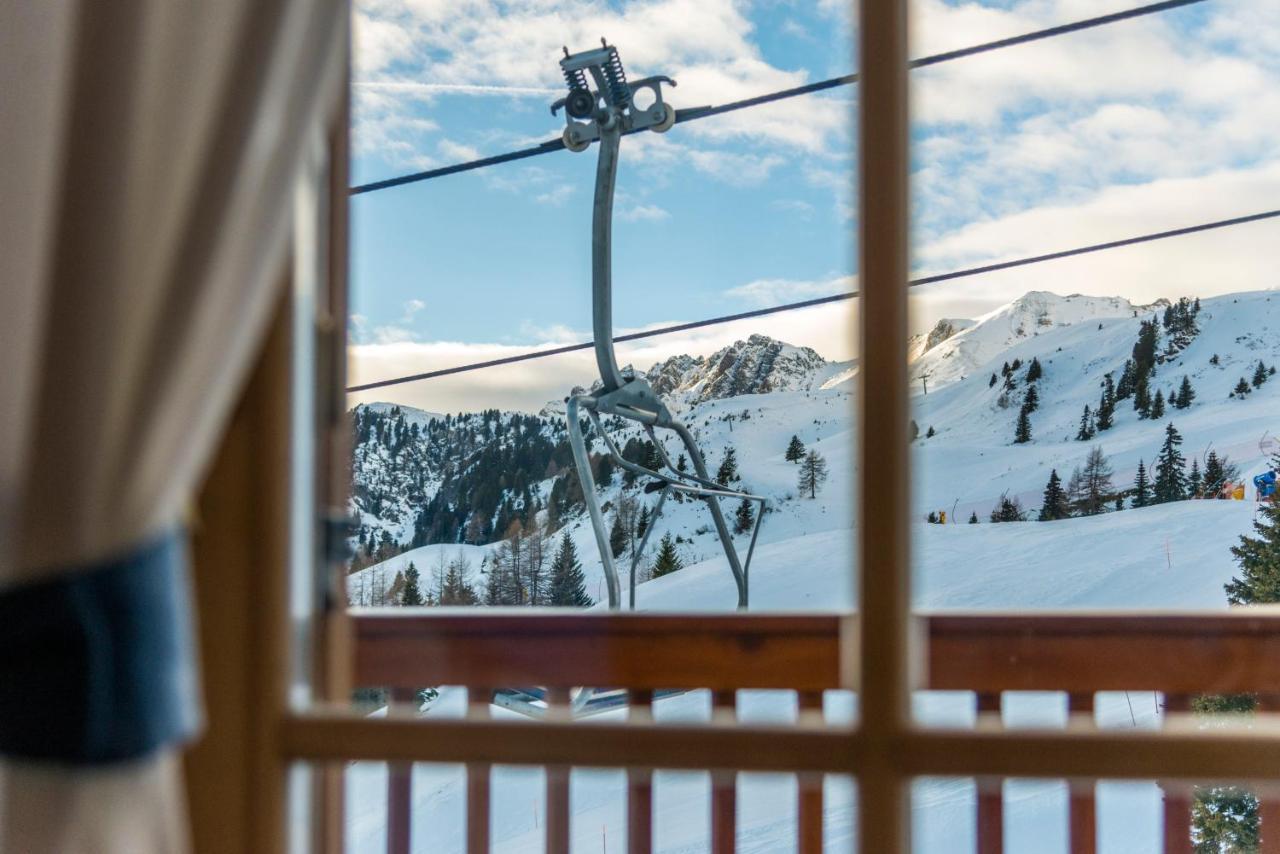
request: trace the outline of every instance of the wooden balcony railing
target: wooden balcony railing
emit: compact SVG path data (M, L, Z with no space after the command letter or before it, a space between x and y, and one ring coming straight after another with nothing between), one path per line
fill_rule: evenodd
M841 632L850 630L850 618L836 614L791 615L753 614L676 615L551 612L406 611L389 609L355 612L356 685L390 687L397 698L408 698L407 689L427 685L466 685L471 717L486 717L492 689L504 686L547 686L549 717L568 715L569 688L583 685L627 688L631 717L646 720L657 689L709 689L715 715L733 717L737 689L795 690L801 715L821 716L824 691L850 688L840 669ZM1166 712L1187 711L1196 693L1254 693L1264 710L1280 710L1280 615L1212 614L1032 614L949 613L920 615L928 645L925 689L974 692L978 711L998 719L1003 691L1065 691L1071 713L1091 715L1097 691L1146 690L1164 693ZM652 770L628 769L628 852L650 852L652 836ZM715 854L734 851L736 824L736 777L731 770L712 773L711 839ZM488 851L489 767L475 762L467 767L467 842L470 854ZM800 775L798 790L798 850L803 854L822 851L822 775ZM394 854L409 850L411 777L408 764L389 771L388 850ZM549 768L547 775L547 851L567 853L569 836L568 768ZM1097 847L1093 783L1072 780L1069 799L1070 851L1091 853ZM978 780L978 852L986 854L1003 851L1001 779ZM1190 789L1163 782L1165 852L1190 852ZM1268 800L1262 803L1262 851L1280 850L1280 809Z

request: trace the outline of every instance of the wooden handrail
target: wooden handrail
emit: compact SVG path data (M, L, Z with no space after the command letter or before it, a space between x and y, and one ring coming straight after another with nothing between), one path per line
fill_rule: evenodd
M491 611L476 609L369 609L355 611L356 684L368 686L473 685L615 686L636 689L785 689L811 692L852 686L841 681L839 633L854 617L846 614L603 614L574 611ZM921 613L928 640L928 689L986 692L1053 689L1078 694L1107 690L1153 690L1182 694L1211 691L1280 693L1280 610L1243 610L1219 613Z
M839 615L722 615L591 614L572 610L541 609L533 612L427 609L372 609L354 612L356 684L366 686L465 685L574 687L582 685L651 689L709 688L715 690L750 688L821 690L839 685Z

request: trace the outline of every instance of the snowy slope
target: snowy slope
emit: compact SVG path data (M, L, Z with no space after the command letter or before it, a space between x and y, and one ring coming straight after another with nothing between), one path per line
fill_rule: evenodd
M1076 306L1085 319L1069 323L1059 322L1036 335L1024 336L970 370L966 377L941 387L931 378L929 395L915 394L912 413L922 432L934 426L936 437L918 440L914 448L915 505L920 513L954 507L961 520L976 511L982 520L1003 491L1020 498L1024 506L1036 508L1052 467L1065 479L1093 445L1100 445L1111 460L1117 485L1131 485L1140 459L1150 465L1163 440L1165 424L1173 422L1184 439L1183 454L1201 461L1211 448L1239 463L1245 479L1267 468L1267 455L1258 445L1265 435L1280 432L1280 382L1269 382L1242 400L1228 397L1239 378L1250 376L1259 358L1271 365L1280 360L1280 342L1273 333L1280 321L1280 293L1266 291L1205 299L1198 320L1201 331L1176 358L1158 366L1151 388L1168 394L1186 374L1196 390L1196 401L1186 410L1169 409L1160 421L1140 420L1129 401L1119 401L1115 426L1087 443L1074 441L1084 404L1097 407L1104 372L1118 377L1136 339L1138 326L1147 314L1104 317L1107 305L1097 298L1078 298L1095 304ZM988 389L990 375L1015 358L1026 363L1038 356L1045 373L1038 383L1041 408L1032 414L1033 442L1013 446L1014 425L1026 383L1020 382L1007 409L999 406L1001 382ZM998 331L1027 311L994 312ZM973 333L985 338L986 321L944 343L939 350Z
M1224 609L1223 585L1235 571L1228 549L1251 525L1254 507L1251 487L1245 501L1188 501L1047 523L989 524L986 516L1003 493L1034 511L1052 467L1065 479L1095 444L1105 449L1121 489L1130 485L1140 458L1150 466L1170 421L1182 432L1186 457L1202 459L1210 448L1238 463L1245 480L1267 467L1264 438L1280 432L1280 375L1239 400L1228 396L1240 377L1249 378L1257 361L1280 363L1280 293L1258 292L1203 300L1195 340L1156 370L1152 387L1168 393L1186 374L1198 396L1188 410L1169 410L1161 420L1140 420L1129 401L1120 401L1114 427L1088 442L1074 441L1083 405L1096 406L1104 373L1118 377L1142 321L1156 311L1123 300L1032 293L994 312L920 342L913 366L913 414L922 434L913 444L913 501L918 520L939 509L961 523L974 511L983 524L914 525L912 542L916 606L929 609L1144 608ZM822 364L787 390L702 400L683 398L679 407L715 469L728 445L736 449L744 487L767 494L774 509L765 520L751 578L752 610L821 610L852 607L854 413L849 384L857 365ZM671 503L653 533L678 535L685 569L639 586L639 607L650 610L729 610L735 605L734 587L701 505ZM1101 851L1160 851L1159 794L1149 783L1106 783L1099 788ZM1066 790L1060 783L1007 783L1006 833L1011 850L1066 851ZM974 790L968 782L931 780L917 783L914 820L922 852L972 851ZM788 850L794 838L793 783L781 777L753 775L742 778L739 847L746 852ZM705 851L709 794L705 774L663 774L656 790L657 851ZM415 828L414 851L460 851L463 790L459 768L415 769ZM497 851L541 851L541 772L501 768L495 776L493 833ZM575 851L624 846L623 776L608 772L574 772L573 793ZM349 794L351 851L375 851L384 845L385 770L362 763L352 768ZM796 466L782 457L792 433L827 457L832 477L815 501L795 495ZM1119 694L1100 696L1098 719L1107 726L1150 726L1156 721L1155 697ZM1036 357L1044 366L1030 444L1011 443L1026 364ZM1065 702L1058 694L1006 697L1010 722L1060 724ZM852 836L852 795L846 784L828 783L827 822L829 850L840 850ZM973 721L971 696L929 694L915 700L923 719L959 726ZM603 599L603 582L590 527L578 517L563 529L577 542L593 597ZM744 716L789 720L795 701L765 692L749 692L743 699ZM696 691L658 704L659 717L700 719L707 712L707 697ZM1000 406L1001 382L989 388L990 375L1017 358L1023 362L1008 408ZM429 563L459 547L434 545L401 558ZM461 698L447 692L428 714L456 714ZM849 698L829 696L829 716L849 715ZM617 482L601 491L603 503L616 502L622 487ZM483 548L469 555L477 567Z
M961 526L916 525L918 605L985 608L1092 607L1222 607L1221 585L1232 573L1223 545L1248 526L1252 508L1245 503L1201 501L1051 523ZM852 534L846 529L799 537L762 549L752 577L753 602L759 611L849 607L852 583L844 572ZM413 851L463 851L465 781L461 768L415 766ZM495 852L537 852L543 845L544 783L539 770L503 768L494 773L492 832ZM739 849L758 852L789 850L795 838L794 783L782 775L743 775L739 787ZM708 850L709 785L705 774L659 773L655 787L656 851L695 852ZM1160 796L1153 784L1109 782L1099 787L1099 826L1103 852L1154 852L1160 850ZM975 792L970 781L928 780L916 784L914 818L920 852L972 851ZM1066 852L1066 785L1012 780L1005 785L1009 850ZM622 847L625 831L625 780L620 772L574 771L571 796L574 851L599 851L603 841ZM722 560L709 560L640 586L640 604L649 610L731 610L733 588ZM354 852L385 850L385 767L358 762L348 773L348 846ZM1007 695L1004 710L1008 726L1061 726L1065 721L1065 697L1054 693ZM1097 719L1105 727L1149 727L1157 722L1156 700L1149 694L1100 694ZM934 725L972 725L974 704L970 695L934 692L915 697L918 719ZM827 783L827 851L845 850L852 835L853 793L844 780ZM784 722L795 719L794 699L776 692L741 692L740 705L744 720ZM659 720L707 720L710 702L705 692L692 692L657 704ZM835 691L827 697L827 717L834 722L851 718L851 698ZM447 690L428 715L461 715L462 693ZM1152 530L1183 531L1168 547ZM1036 553L1059 555L1058 562L1036 561Z

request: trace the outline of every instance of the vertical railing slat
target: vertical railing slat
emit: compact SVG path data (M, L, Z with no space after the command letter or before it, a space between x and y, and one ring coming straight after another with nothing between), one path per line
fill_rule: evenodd
M824 802L823 786L824 778L822 774L802 773L797 775L798 804L797 809L798 854L821 854L823 847L823 816ZM807 717L816 716L820 721L823 711L823 691L803 691L798 693L798 710L802 723Z
M1072 780L1068 782L1069 792L1069 851L1073 854L1095 854L1097 846L1096 809L1096 782L1092 780ZM1068 694L1068 710L1071 715L1087 715L1092 722L1094 710L1094 694Z
M387 818L387 854L409 854L412 817L412 762L390 762L388 767ZM397 714L396 704L412 703L417 692L411 689L392 688L388 696L388 714Z
M1260 834L1259 849L1260 854L1280 854L1280 799L1277 799L1273 784L1266 784L1257 794L1259 805ZM1280 695L1263 693L1258 695L1257 713L1273 715L1280 710Z
M466 854L488 854L490 833L490 766L485 763L467 763L466 768ZM485 688L468 687L467 717L476 720L489 718L491 690Z
M1002 779L983 777L976 780L977 794L977 854L1003 854L1003 808ZM999 716L1001 709L1001 695L997 693L977 693L977 711L981 715L994 713Z
M570 841L570 813L569 792L570 770L567 766L554 765L546 767L546 854L568 854ZM566 688L548 688L547 693L547 720L567 720L571 717L570 704L570 691Z
M1181 782L1164 782L1160 784L1163 791L1163 820L1164 850L1166 854L1192 854L1193 849L1190 836L1191 816L1191 786ZM1170 694L1165 696L1164 709L1165 713L1185 713L1191 710L1191 699L1190 695Z
M736 849L736 772L731 770L711 770L712 791L711 820L712 854L733 854ZM712 691L713 715L724 717L736 716L736 691Z
M647 768L631 768L627 770L628 789L627 794L628 854L652 854L652 797L653 771ZM629 718L634 721L652 719L652 708L653 692L648 690L630 690L629 695Z

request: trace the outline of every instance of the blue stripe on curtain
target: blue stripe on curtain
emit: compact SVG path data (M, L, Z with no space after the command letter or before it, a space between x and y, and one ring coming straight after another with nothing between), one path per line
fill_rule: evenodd
M135 759L193 736L201 723L196 686L184 532L173 531L126 556L0 593L0 754L14 758L79 765L104 764Z

